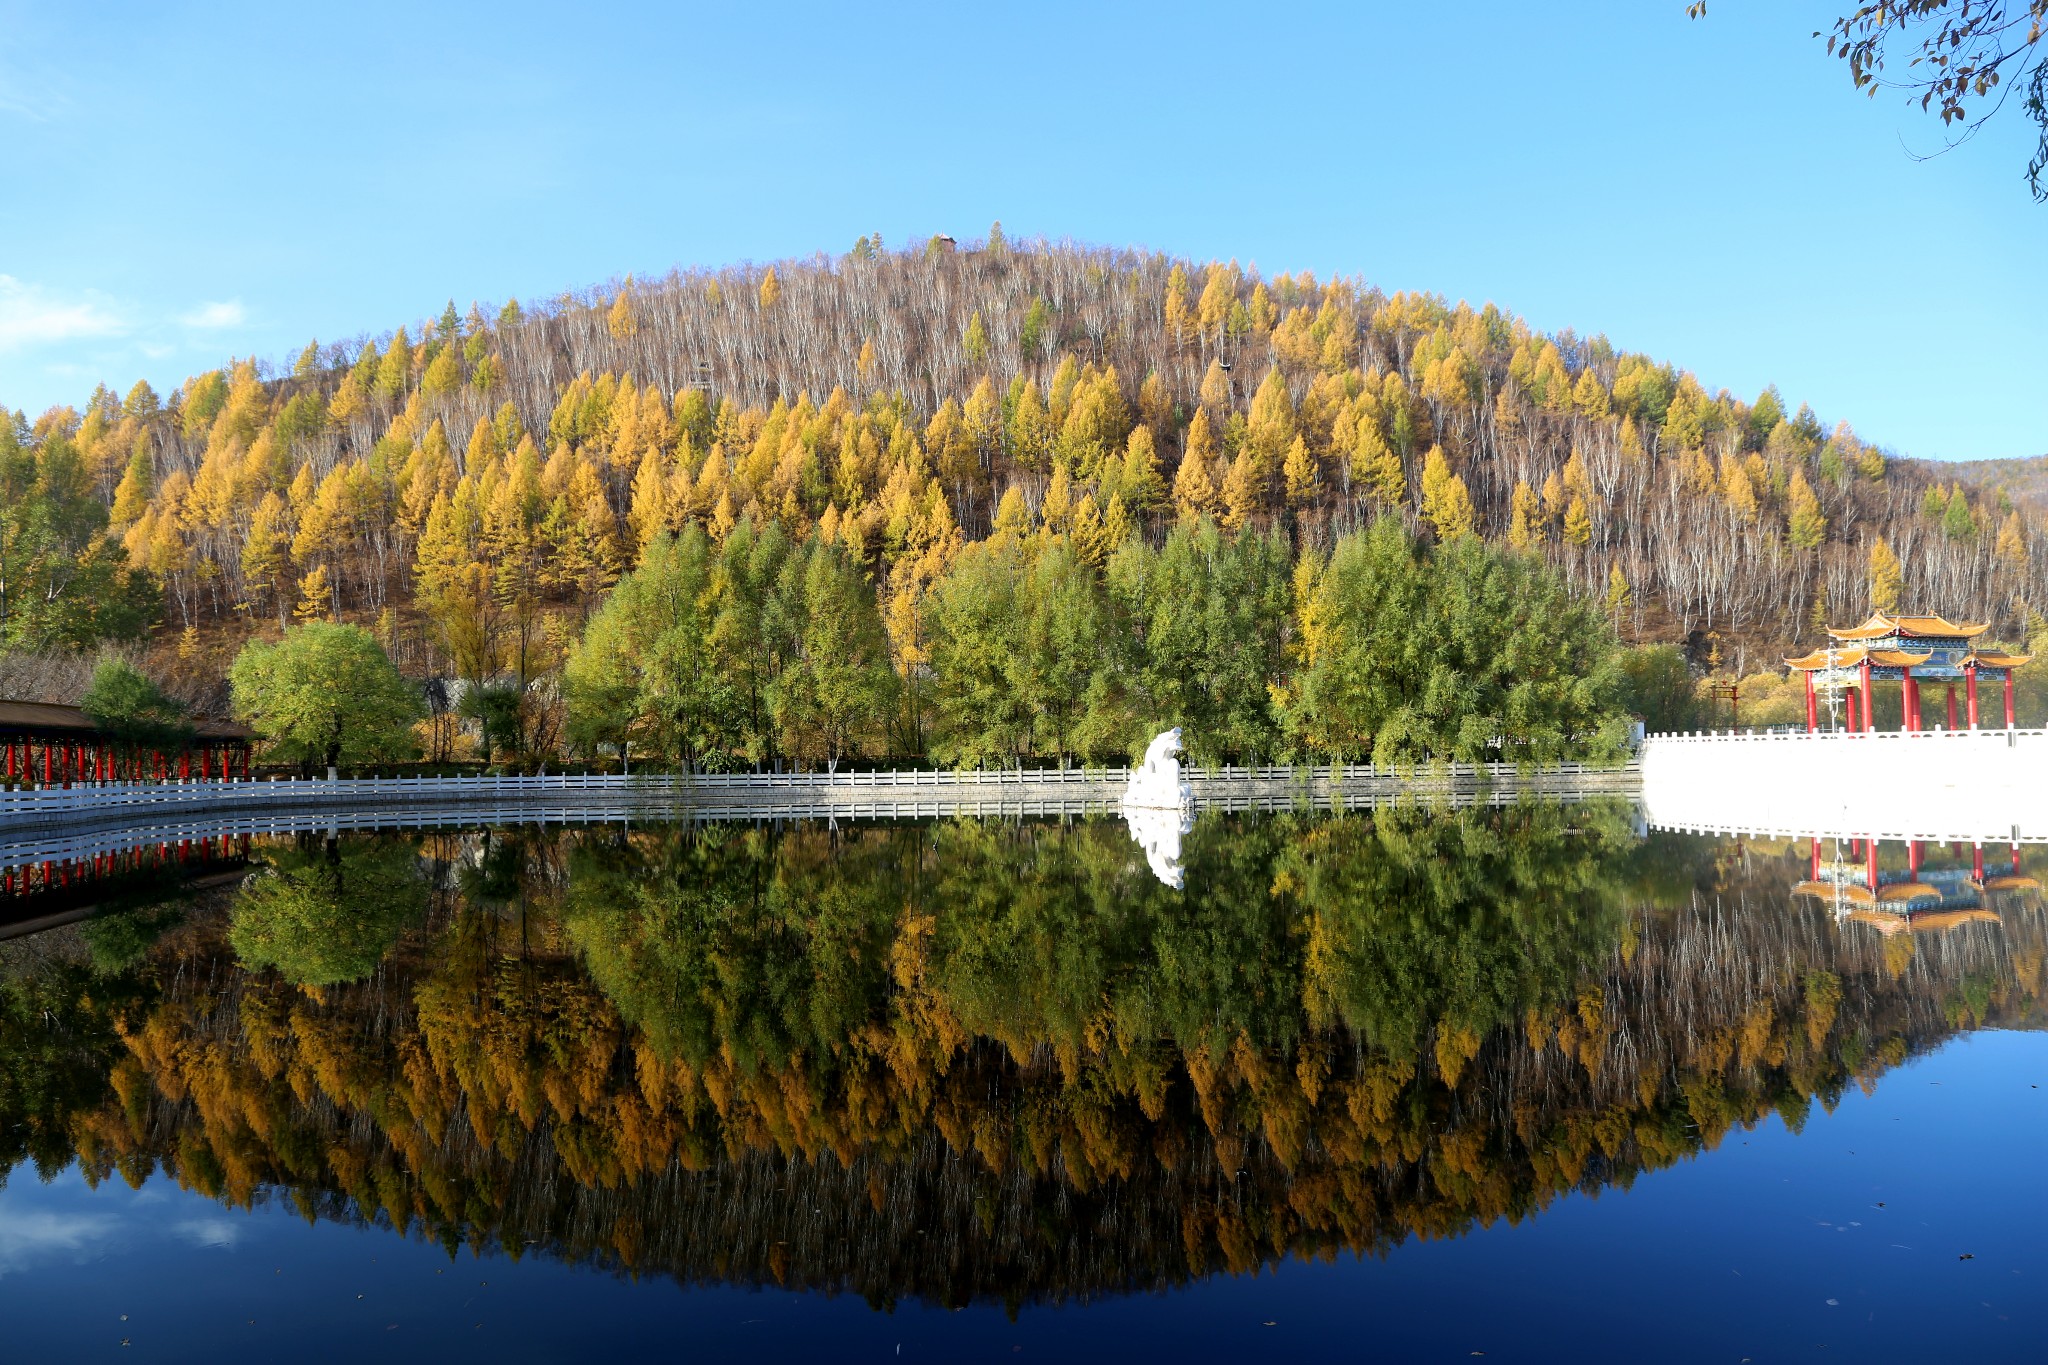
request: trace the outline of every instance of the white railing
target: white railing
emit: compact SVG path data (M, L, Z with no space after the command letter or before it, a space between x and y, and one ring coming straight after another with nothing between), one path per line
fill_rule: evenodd
M1917 744L1984 740L1993 737L1998 743L2013 743L2048 736L2048 728L2014 728L1981 726L1975 729L1945 729L1938 727L1912 732L1889 730L1862 731L1843 729L1826 729L1810 733L1800 729L1743 729L1675 732L1652 734L1646 737L1645 744L1755 743L1804 744L1827 741L1902 743Z
M1940 841L2048 841L2048 729L1787 733L1732 732L1651 736L1642 747L1642 797L1647 822L1660 828L1789 837L1823 836Z
M1104 799L1120 794L1130 774L1127 767L1065 769L897 770L782 773L544 775L75 783L0 789L0 827L70 820L141 822L177 812L229 809L386 806L404 809L424 804L669 802L694 807L810 801L822 806L932 799L958 803ZM1283 791L1317 798L1339 793L1490 786L1513 789L1581 785L1597 781L1607 788L1634 785L1634 767L1566 763L1538 769L1495 763L1380 767L1369 765L1257 765L1185 770L1200 796L1220 800L1232 792L1255 789L1276 800Z

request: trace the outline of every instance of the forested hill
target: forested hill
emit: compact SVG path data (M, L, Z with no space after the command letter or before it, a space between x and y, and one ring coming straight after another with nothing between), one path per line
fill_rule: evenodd
M546 302L457 309L374 340L309 345L288 367L241 361L160 396L144 384L0 426L4 634L18 648L82 643L161 622L161 640L217 661L238 636L317 614L381 623L407 665L424 673L460 654L464 592L525 647L554 629L558 643L660 530L700 522L716 536L749 515L842 541L864 557L887 604L916 594L935 571L933 550L985 535L999 519L1067 531L1099 566L1113 545L1202 511L1229 527L1267 524L1315 547L1389 509L1440 539L1471 531L1544 554L1637 639L1719 638L1757 662L1830 618L1864 613L1879 541L1902 564L1901 603L1990 621L2010 638L2048 598L2042 516L1985 487L1896 459L1771 390L1747 401L1598 337L1538 334L1513 314L1305 274L1276 276L1133 251L1005 241L996 230L984 241L892 252L865 238L846 255L638 280Z
M2048 515L2048 455L2033 457L1959 462L1938 469L1937 473L1974 482L2003 492L2009 499L2039 514Z

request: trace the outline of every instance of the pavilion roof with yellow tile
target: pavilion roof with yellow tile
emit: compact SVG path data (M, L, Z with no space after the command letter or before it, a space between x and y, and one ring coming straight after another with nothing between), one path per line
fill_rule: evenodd
M1838 640L1859 641L1889 638L1973 639L1988 629L1987 624L1957 623L1939 615L1919 616L1906 616L1875 612L1859 626L1842 629L1829 629L1828 634Z
M1882 667L1903 667L1924 665L1933 657L1931 653L1909 653L1904 651L1857 647L1844 649L1814 651L1806 655L1787 659L1786 664L1793 669L1812 670L1832 667L1850 669L1858 667L1867 659L1874 665Z

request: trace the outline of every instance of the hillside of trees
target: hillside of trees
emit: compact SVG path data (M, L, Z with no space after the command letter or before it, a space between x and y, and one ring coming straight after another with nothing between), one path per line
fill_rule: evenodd
M286 366L243 360L159 395L146 384L0 424L0 643L40 655L136 639L187 698L224 711L223 676L243 641L312 619L343 619L373 630L408 678L456 678L558 699L594 615L654 546L697 536L716 569L736 533L793 547L846 618L838 638L901 683L848 734L806 733L815 752L936 752L917 712L945 631L987 583L1032 578L1081 617L1120 610L1112 632L1147 641L1145 612L1116 597L1116 559L1167 548L1176 527L1255 560L1253 578L1209 589L1243 596L1268 663L1312 655L1323 576L1344 536L1391 518L1424 558L1468 538L1572 593L1622 639L1683 645L1696 669L1754 672L1831 620L1861 616L1875 600L1989 620L2001 638L2022 641L2048 595L2048 521L1996 487L1899 459L1769 390L1748 401L1599 337L1539 334L1510 313L1368 286L1127 251L1007 241L996 228L982 241L891 251L864 237L847 255L634 280L534 304L475 305L372 339L310 344ZM1243 730L1237 753L1282 743L1294 695ZM560 708L513 725L521 743L570 728ZM1118 677L1138 713L1164 715L1158 695ZM1556 726L1598 732L1605 713L1584 706Z
M1957 462L1929 472L1945 472L1950 476L1992 488L2004 493L2011 500L2035 513L2048 514L2048 455L2036 457Z
M1163 1287L1290 1258L1369 1252L1535 1215L1563 1195L1612 1187L1712 1149L1775 1112L1790 1125L1967 1028L2038 1026L2047 982L2039 892L1999 892L1999 921L1891 937L1788 892L1806 874L1803 846L1633 839L1624 808L1533 808L1247 820L1205 815L1189 841L1190 898L1161 888L1119 823L495 833L262 846L270 867L230 894L184 910L147 909L0 946L0 1178L81 1163L87 1179L171 1180L236 1208L286 1196L301 1212L514 1255L533 1251L680 1281L825 1288L892 1300L1041 1302Z

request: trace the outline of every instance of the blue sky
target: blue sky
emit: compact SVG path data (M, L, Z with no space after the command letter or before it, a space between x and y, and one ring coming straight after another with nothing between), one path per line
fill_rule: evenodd
M1924 162L1940 133L1894 97L1861 98L1811 35L1835 10L1826 4L1715 0L1706 21L1687 21L1682 0L1560 5L914 6L474 6L80 5L0 3L0 402L31 411L145 377L164 389L233 355L289 356L307 341L381 332L469 301L544 296L636 272L843 251L867 231L897 244L938 231L1055 236L1331 274L1510 307L1541 328L1602 332L1749 397L1767 383L1905 454L1965 459L2048 452L2043 376L2048 284L2034 267L2048 218L2019 178L2032 140L2016 109L1961 150Z

